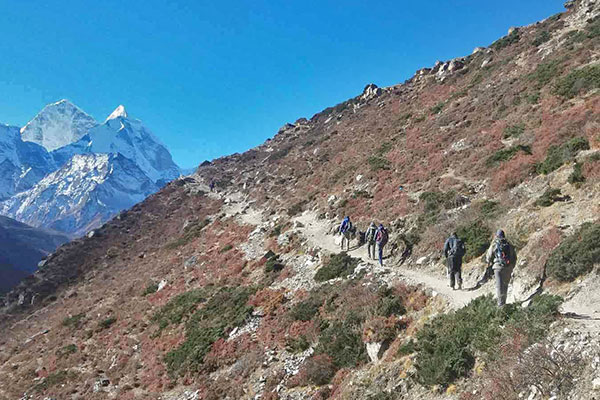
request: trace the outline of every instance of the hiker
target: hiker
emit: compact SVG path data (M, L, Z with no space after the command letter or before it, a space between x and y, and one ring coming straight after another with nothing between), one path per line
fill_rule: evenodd
M344 241L346 240L347 244L347 248L349 251L350 247L351 233L353 228L352 223L349 216L346 216L342 222L339 228L339 231L342 236L341 245L342 251L344 247Z
M462 263L462 259L465 253L465 247L463 241L457 237L457 233L453 232L444 244L444 255L447 261L447 271L449 279L449 286L456 291L455 282L458 286L458 290L462 290L462 276L461 271Z
M376 237L376 241L378 248L378 252L379 262L382 267L383 265L383 249L386 244L387 244L389 237L387 229L382 225L384 224L380 224L377 231Z
M377 227L374 222L371 222L365 233L365 242L367 243L368 255L369 259L376 259L376 241ZM371 251L372 248L372 253Z
M210 191L213 192L215 191L215 181L213 180L211 180L209 184Z
M497 302L499 307L505 306L506 302L508 286L514 268L516 263L516 253L514 248L506 238L503 230L499 229L496 233L495 238L486 253L486 260L488 264L492 266L496 282L496 288Z

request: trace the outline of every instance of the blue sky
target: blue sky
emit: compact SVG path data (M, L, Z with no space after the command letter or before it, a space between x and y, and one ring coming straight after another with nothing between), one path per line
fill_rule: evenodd
M99 120L103 120L117 105L124 104L131 115L144 121L170 149L176 162L184 167L195 166L204 160L248 149L273 136L282 124L306 117L358 94L368 82L386 86L407 80L419 68L433 65L435 61L470 54L474 47L487 45L505 34L510 26L526 25L562 11L563 0L517 0L487 1L477 0L383 1L329 0L249 1L61 0L0 0L0 123L23 125L48 103L67 98Z

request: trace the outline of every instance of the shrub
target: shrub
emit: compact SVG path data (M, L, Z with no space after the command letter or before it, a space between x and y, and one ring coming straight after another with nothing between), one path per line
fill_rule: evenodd
M565 77L558 81L554 88L554 94L569 99L575 97L580 93L600 88L600 65L596 64L597 65L592 65L581 68L570 73Z
M275 237L280 235L281 233L282 227L280 225L276 225L271 232L270 231L269 237Z
M85 313L80 313L63 319L62 324L63 326L67 327L76 328L74 329L80 328L80 327L85 316Z
M398 320L394 315L386 318L377 316L366 321L363 327L363 335L362 333L363 342L370 343L385 342L395 338L399 328Z
M487 219L492 218L496 216L500 210L499 203L491 200L486 199L479 205L479 209L483 217Z
M444 103L443 101L436 104L436 105L430 108L430 111L431 115L435 115L441 113L445 105L445 101Z
M500 50L516 43L520 40L520 35L518 30L514 30L513 32L508 35L503 37L492 43L491 47L495 49L496 50Z
M60 358L67 357L68 355L76 353L78 350L77 346L74 344L69 344L57 350L56 353L57 357Z
M307 299L298 303L291 308L288 315L295 321L309 321L319 312L319 308L322 304L322 299L317 296L312 295Z
M548 275L553 277L561 281L572 281L578 277L591 271L594 265L600 263L600 223L597 222L593 223L588 222L581 225L574 234L566 239L557 247L551 253L546 264Z
M158 291L158 283L154 282L151 282L145 289L142 294L144 296L148 296L146 295L152 294Z
M98 323L98 328L101 330L106 329L113 325L117 320L117 318L115 317L110 317L103 320Z
M314 278L317 282L321 282L340 277L349 275L353 273L360 260L358 258L354 258L343 252L331 256L326 264L321 267L316 273Z
M381 144L381 146L377 149L376 154L379 156L383 156L389 152L392 148L392 143L388 142L385 142Z
M414 341L412 340L407 341L409 342L404 343L400 346L398 348L397 355L401 357L404 356L412 354L416 352L416 345Z
M364 344L361 339L361 330L360 321L355 318L355 316L350 313L344 321L334 321L327 326L322 332L319 339L319 343L315 351L316 354L326 354L330 356L334 365L338 368L351 368L363 364L367 361L367 357Z
M562 60L552 60L547 62L539 64L534 72L527 76L529 79L537 82L537 87L542 88L550 82L562 72Z
M532 43L535 47L537 47L551 39L551 36L549 32L547 31L543 31L539 33L538 34Z
M457 379L467 375L474 366L476 353L480 353L486 359L490 360L498 357L498 345L516 329L525 333L526 339L530 344L539 339L545 334L549 325L558 315L558 308L562 301L559 297L542 294L534 299L529 307L524 309L517 304L510 304L500 309L491 295L478 297L466 306L454 312L438 316L417 333L416 352L416 368L418 381L425 385L448 385Z
M306 203L306 201L299 201L290 207L287 211L289 216L291 217L296 215L302 212L304 207Z
M172 299L153 315L152 321L158 324L161 330L172 324L178 324L198 307L199 304L205 301L208 293L205 289L195 289L181 294Z
M568 182L573 185L578 186L582 183L585 182L585 178L582 172L582 165L579 163L575 162L574 167L572 172L569 176L568 178Z
M544 207L548 207L556 202L561 200L561 190L559 189L548 188L534 203L537 206Z
M226 245L218 251L220 252L218 253L222 253L220 254L230 251L232 248L233 250L233 245L229 244L227 245Z
M490 244L491 231L480 219L464 225L457 226L456 230L458 237L462 239L465 243L466 251L464 258L468 261L481 255L486 251Z
M75 374L66 370L61 370L50 374L41 382L37 384L33 387L33 391L38 392L42 392L46 390L51 387L57 386L63 384L68 381L68 379L75 377Z
M224 337L228 331L243 324L252 311L252 307L247 305L248 299L254 293L254 288L244 287L224 287L212 296L203 307L194 312L186 324L185 341L177 348L168 352L164 359L165 363L170 374L200 371L206 354L210 351L212 344L220 338Z
M576 155L579 151L590 149L589 143L586 138L580 137L575 137L559 146L554 145L549 147L545 160L536 166L536 172L543 174L548 174L554 171L560 167L565 163L574 159Z
M290 386L306 386L310 384L321 386L329 383L335 374L336 370L335 366L333 365L331 357L325 354L318 354L307 359L300 369L297 375L290 380Z
M521 151L527 154L531 155L531 148L526 145L517 145L513 146L499 150L486 160L486 165L491 166L496 165L503 162L508 161L514 157L519 151Z
M165 247L169 249L174 249L185 245L194 239L198 237L203 229L210 223L210 219L205 219L199 222L197 221L189 224L184 228L184 232L181 238L175 240L167 244Z
M368 158L368 162L370 166L372 171L386 170L390 169L390 163L387 159L380 156L371 156Z
M525 125L524 123L521 123L517 124L508 126L504 129L503 136L504 138L515 137L519 137L525 130Z
M286 339L286 350L292 353L300 353L306 350L310 347L310 343L307 337L303 335L299 335L301 336L295 338L293 337Z
M540 92L538 91L536 92L530 93L525 96L526 101L530 104L538 104L539 102L540 96Z

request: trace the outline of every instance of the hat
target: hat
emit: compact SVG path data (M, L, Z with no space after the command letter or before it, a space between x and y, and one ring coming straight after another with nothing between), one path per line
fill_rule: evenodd
M496 236L499 238L505 238L505 234L503 230L501 229L500 229L496 232Z

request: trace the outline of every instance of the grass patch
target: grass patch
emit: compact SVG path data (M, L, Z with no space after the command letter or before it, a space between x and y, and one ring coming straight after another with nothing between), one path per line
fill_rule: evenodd
M230 330L243 324L252 311L252 307L246 304L255 289L248 287L224 287L212 296L201 309L196 310L186 323L186 337L184 342L175 349L168 352L164 359L167 369L171 376L188 372L195 373L199 372L202 368L204 357L210 350L213 343L220 338L224 337Z
M485 219L489 219L495 217L500 211L500 207L498 202L486 199L479 205L479 209L482 215Z
M322 282L339 277L344 277L353 273L360 260L358 258L354 258L343 252L331 256L326 264L319 269L315 275L314 279L318 282Z
M57 350L56 353L57 357L60 358L68 357L68 356L77 352L78 350L77 346L74 344L71 344L64 346Z
M570 73L565 77L559 80L555 85L553 93L566 99L570 99L581 93L600 88L600 65L596 64L597 65L592 65L581 68Z
M590 272L595 264L600 263L600 223L597 222L593 223L589 222L581 225L573 235L567 238L557 247L551 253L546 264L548 275L560 281L572 281L580 276Z
M548 174L554 171L560 167L565 163L574 159L576 155L579 151L586 150L590 148L588 140L582 137L577 137L571 139L559 146L554 145L549 147L545 160L536 166L536 171L541 174Z
M66 383L70 379L77 377L75 373L66 370L62 370L49 374L44 380L33 387L33 391L38 392L42 392L50 388Z
M549 325L558 316L558 308L563 300L557 297L543 294L533 299L529 307L524 309L518 304L510 304L498 309L495 299L491 295L481 296L457 311L435 317L432 321L417 333L416 352L416 376L418 381L425 385L438 385L447 386L457 379L468 375L474 366L476 354L482 355L484 359L490 360L499 357L499 345L517 330L524 333L530 344L544 337Z
M525 100L530 104L538 104L540 99L540 93L539 91L535 91L537 92L530 93L525 96Z
M361 333L361 320L350 312L343 321L332 321L321 333L315 354L326 354L330 356L334 365L338 368L352 368L365 363L368 361L365 347L362 341Z
M441 209L450 209L455 208L456 192L452 191L445 192L431 191L427 191L419 194L419 201L423 203L423 207L424 213L419 216L418 224L421 228L425 228L436 223Z
M504 129L503 133L503 137L506 139L512 137L518 137L525 132L525 124L523 123L518 123L520 124L516 124L508 126Z
M461 225L456 228L456 232L458 236L465 244L466 251L464 257L465 261L468 261L482 255L486 251L490 244L491 231L482 221L478 220L464 225Z
M493 166L511 160L520 150L526 154L530 155L532 154L530 146L526 145L517 145L499 150L491 156L486 160L486 166Z

